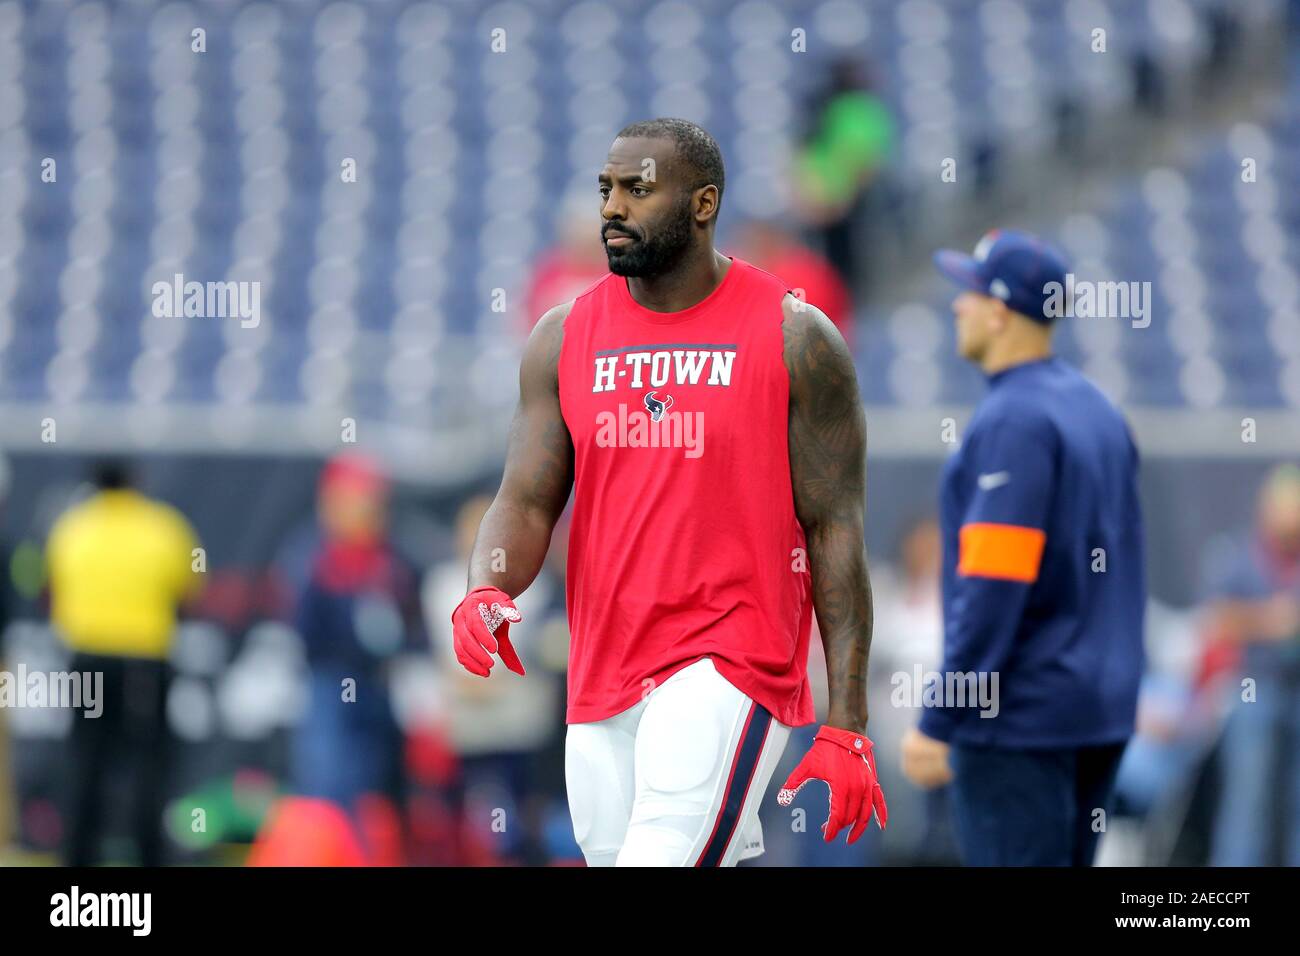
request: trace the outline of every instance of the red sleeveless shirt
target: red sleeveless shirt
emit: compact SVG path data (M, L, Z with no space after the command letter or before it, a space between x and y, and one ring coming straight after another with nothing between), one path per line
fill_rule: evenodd
M720 285L705 299L684 311L659 314L634 301L624 278L610 273L577 298L565 321L558 373L561 409L575 450L575 481L567 576L567 600L571 635L567 719L571 723L599 721L626 710L674 672L707 656L721 675L787 725L800 726L815 720L807 664L812 605L805 537L794 510L788 453L788 373L783 362L782 301L787 289L779 279L735 257Z

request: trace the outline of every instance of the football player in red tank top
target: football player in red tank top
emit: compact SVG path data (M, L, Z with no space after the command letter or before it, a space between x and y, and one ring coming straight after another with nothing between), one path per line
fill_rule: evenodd
M471 559L467 595L452 616L457 658L470 672L487 678L497 656L509 670L525 674L507 631L521 617L511 601L533 582L571 491L575 492L567 588L571 636L565 769L575 833L589 865L731 865L764 852L757 809L792 728L815 720L806 670L811 611L815 610L827 662L830 701L826 724L776 797L786 807L809 779L828 783L832 800L823 838L857 840L874 814L882 829L888 816L868 737L866 688L873 608L864 547L865 423L851 354L822 311L790 294L778 278L714 250L713 238L726 180L720 149L705 129L682 119L658 119L630 125L617 136L598 178L600 223L611 275L541 317L525 348L502 485L481 523ZM698 447L632 438L639 428L657 436L698 417Z

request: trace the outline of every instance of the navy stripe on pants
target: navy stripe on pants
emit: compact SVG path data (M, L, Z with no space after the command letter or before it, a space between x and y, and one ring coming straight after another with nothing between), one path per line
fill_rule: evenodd
M951 789L953 823L962 860L967 866L1091 866L1101 832L1094 832L1095 810L1110 812L1115 777L1126 743L1103 746L1065 749L1021 750L955 744L950 750L954 779Z
M754 703L735 758L734 767L723 798L719 819L697 865L703 867L716 867L720 865L727 846L738 824L744 801L757 766L772 718L771 714L760 705Z

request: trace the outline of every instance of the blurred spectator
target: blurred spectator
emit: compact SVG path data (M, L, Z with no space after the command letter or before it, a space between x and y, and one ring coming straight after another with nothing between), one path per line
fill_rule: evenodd
M834 62L826 86L816 95L806 112L812 118L795 155L794 190L801 217L821 242L824 253L855 296L862 297L866 257L857 242L858 227L866 211L872 186L892 147L895 135L894 119L882 101L871 90L863 64L847 56Z
M389 481L374 463L360 456L342 455L329 462L322 473L318 495L318 516L323 536L311 565L311 573L299 599L296 618L309 669L307 710L296 731L293 749L293 790L300 796L331 800L352 817L371 862L399 862L398 810L403 800L402 735L393 712L388 683L388 663L398 654L424 643L418 596L418 573L392 546L387 532Z
M1182 831L1187 824L1198 825L1199 821L1188 818L1187 809L1197 777L1218 735L1220 717L1215 694L1197 679L1199 653L1195 613L1170 607L1154 598L1147 599L1145 634L1147 666L1140 689L1135 731L1122 758L1116 779L1114 811L1098 850L1097 865L1124 865L1167 864ZM1203 863L1204 857L1187 862Z
M125 465L106 461L97 467L96 494L65 512L53 526L47 543L52 624L73 653L70 670L102 674L102 713L94 718L78 714L72 721L68 767L71 778L65 836L65 863L76 866L97 864L111 769L127 766L133 798L132 829L140 864L152 866L163 862L162 810L165 800L170 751L166 716L169 670L167 659L175 632L178 605L197 590L202 564L195 565L197 539L181 513L132 489Z
M556 581L553 562L549 560L531 586L514 601L524 619L511 627L510 636L528 675L485 680L468 673L455 660L449 616L465 594L466 570L477 530L492 498L478 494L462 504L456 516L456 556L429 569L423 590L430 631L446 682L451 741L460 759L469 825L499 859L520 859L539 852L535 844L542 838L533 826L514 826L511 821L531 819L535 826L540 825L535 808L529 806L537 763L535 756L561 737L563 709L555 704L560 692L556 656L567 654L567 642L549 632L558 621L563 627L564 590ZM504 810L501 825L491 817L496 810Z
M920 714L911 690L941 665L943 656L943 628L940 580L942 548L938 524L932 516L909 523L900 541L897 570L886 567L872 573L875 602L871 668L870 726L877 753L877 764L891 806L890 826L884 837L890 854L911 863L954 864L958 862L949 822L947 787L924 791L911 784L901 773L901 741L906 732L916 727Z
M546 311L577 296L593 283L608 273L608 264L600 236L599 194L593 181L590 196L572 195L565 201L557 219L557 243L538 259L528 283L520 329L525 337Z
M875 746L877 773L890 805L890 824L885 832L869 826L861 842L850 846L842 839L828 845L814 826L791 842L785 836L790 827L789 812L766 808L763 821L769 851L759 865L840 866L870 866L887 853L887 862L955 863L955 853L947 826L946 790L920 792L901 775L899 745L904 732L917 724L920 709L912 707L910 698L898 700L897 684L914 681L916 667L922 673L937 668L942 659L942 615L939 590L940 544L937 525L931 517L910 524L900 540L898 570L877 564L871 568L874 616L868 695L870 705L868 732ZM776 777L791 770L825 718L829 700L824 653L815 619L808 668L818 722L794 730ZM829 793L824 787L810 787L800 793L796 807L805 810L808 820L824 819L829 810Z
M776 221L769 219L751 219L743 222L734 236L735 253L750 263L771 273L784 281L791 290L802 290L800 299L822 310L836 326L852 350L853 344L853 304L847 287L827 260L801 243Z
M1271 472L1260 491L1254 534L1214 555L1207 572L1209 625L1212 635L1241 647L1240 683L1230 684L1233 706L1225 724L1220 754L1222 797L1213 832L1211 864L1227 866L1300 865L1300 468L1286 464ZM1277 801L1287 810L1280 820ZM1283 859L1271 858L1275 849Z

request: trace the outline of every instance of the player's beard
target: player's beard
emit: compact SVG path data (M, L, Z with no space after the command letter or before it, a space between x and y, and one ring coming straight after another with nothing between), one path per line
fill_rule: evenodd
M662 223L656 223L652 236L634 235L634 241L620 250L605 246L610 272L626 277L653 278L671 271L685 256L691 243L692 235L690 209L690 193L682 196L664 217Z

